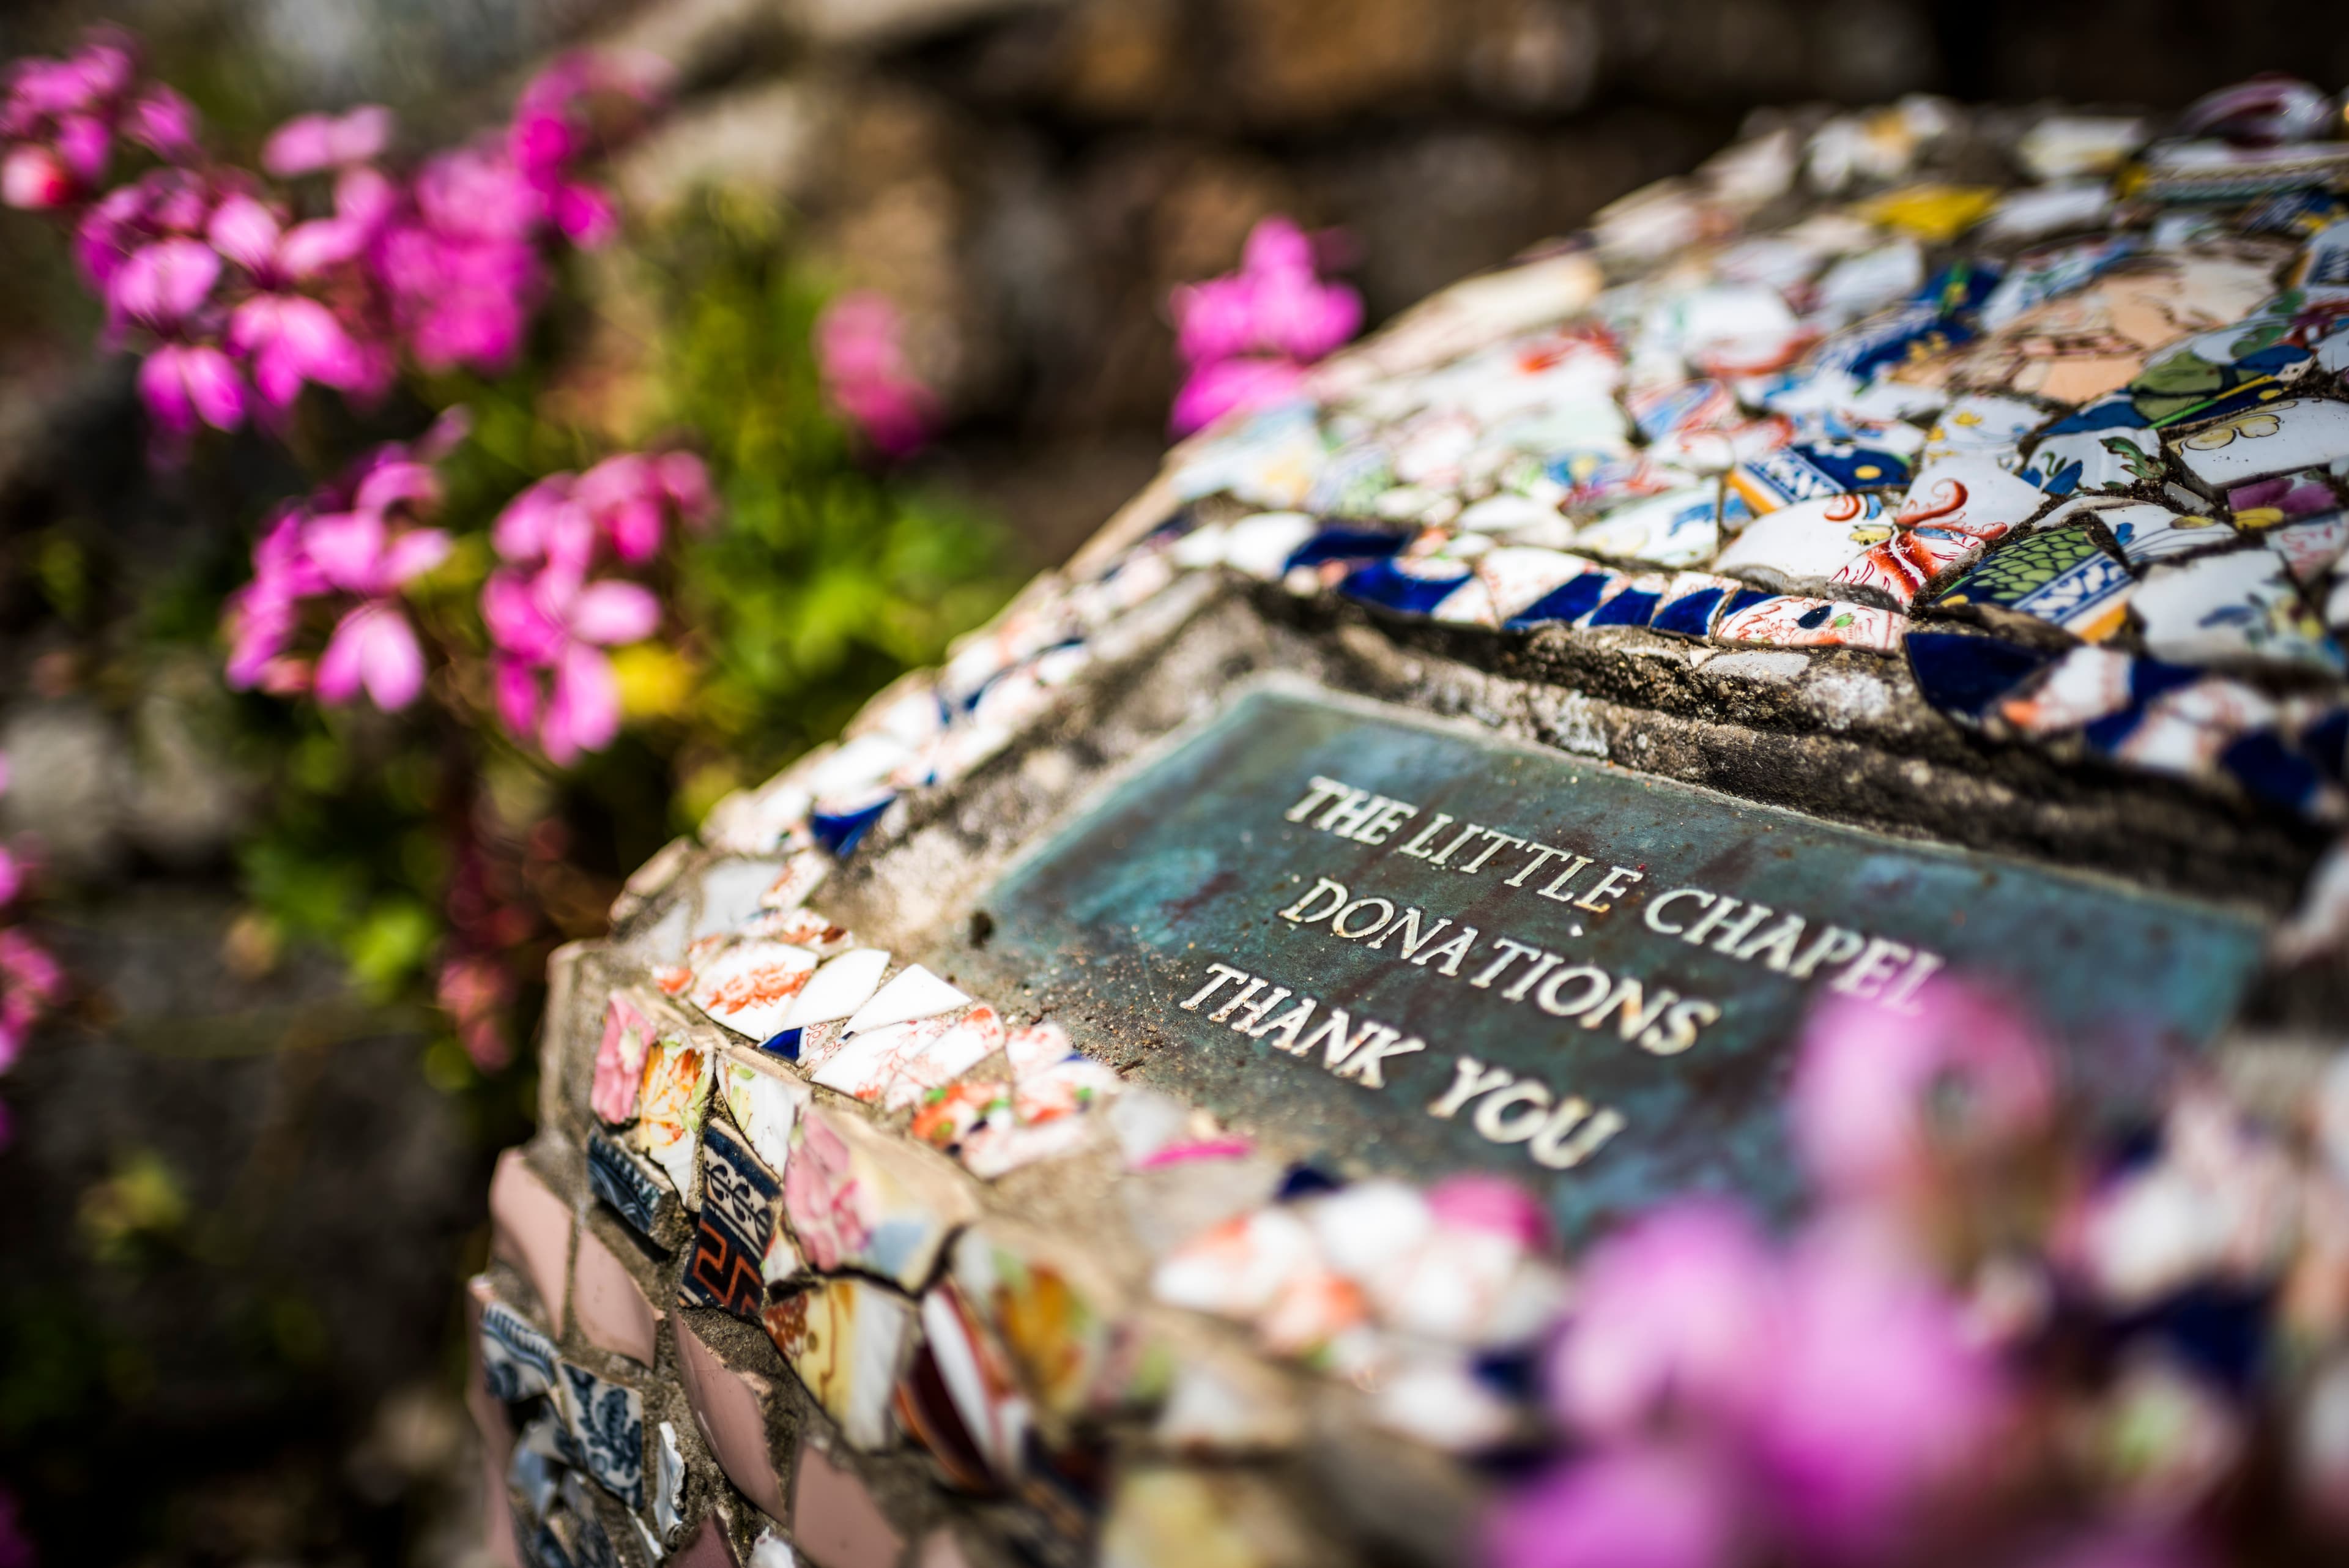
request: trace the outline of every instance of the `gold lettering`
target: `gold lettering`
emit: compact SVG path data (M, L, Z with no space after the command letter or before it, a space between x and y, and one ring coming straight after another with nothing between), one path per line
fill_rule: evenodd
M1680 888L1672 890L1652 901L1643 913L1643 920L1650 929L1664 935L1683 935L1686 929L1685 926L1666 924L1661 918L1663 910L1678 898L1692 898L1702 900L1703 905L1710 905L1715 901L1715 895L1703 889L1693 888Z
M1442 1119L1450 1119L1470 1100L1511 1081L1513 1075L1498 1067L1488 1068L1473 1057L1462 1055L1455 1060L1455 1079L1444 1096L1428 1106L1429 1114Z
M1467 874L1475 874L1503 846L1508 845L1523 846L1525 839L1489 827L1484 831L1489 842L1473 859L1456 869Z
M1330 916L1348 904L1348 891L1345 885L1326 877L1317 877L1315 887L1293 904L1278 911L1279 917L1299 924L1316 923ZM1328 909L1317 913L1309 913L1309 905L1325 894L1330 895L1333 900Z
M1437 965L1438 971L1449 977L1457 977L1461 961L1472 950L1480 933L1478 928L1464 927L1452 938L1438 947L1424 951L1412 960L1414 964L1424 967L1436 959L1444 961Z
M1223 1023L1231 1015L1235 1009L1264 987L1268 982L1261 978L1250 977L1242 990L1225 1002L1220 1008L1208 1015L1210 1022Z
M1881 937L1871 937L1859 957L1830 983L1831 990L1873 1001L1883 984L1914 956L1911 948Z
M1598 914L1609 913L1613 906L1599 901L1610 897L1619 897L1629 890L1627 883L1643 880L1643 873L1616 865L1587 895L1573 901L1575 907Z
M1301 822L1334 796L1354 794L1351 788L1341 782L1316 774L1310 781L1310 786L1307 795L1285 813L1286 819L1291 822Z
M1210 963L1209 971L1214 978L1189 998L1179 1004L1184 1010L1195 1010L1226 982L1232 980L1244 980L1247 978L1245 972L1220 963Z
M1737 960L1749 961L1766 953L1766 968L1784 973L1788 968L1806 925L1803 916L1789 913L1767 930L1738 946L1731 955Z
M1625 1041L1637 1040L1645 1034L1679 994L1671 989L1659 987L1652 1002L1644 999L1642 983L1629 976L1619 978L1606 1000L1582 1015L1584 1027L1596 1030L1612 1012L1620 1012L1619 1033Z
M1252 1038L1268 1038L1271 1047L1293 1054L1302 1054L1306 1048L1299 1044L1299 1035L1314 1013L1316 1003L1312 998L1305 998L1287 1012L1270 1023L1242 1031Z
M1572 1017L1591 1006L1607 994L1612 983L1611 978L1606 971L1588 965L1578 965L1558 971L1548 977L1536 996L1537 1005L1555 1016ZM1584 993L1570 1005L1562 1002L1558 995L1567 981L1575 981L1587 987Z
M1547 887L1537 889L1537 895L1556 901L1569 902L1571 898L1564 889L1570 881L1593 863L1588 857L1574 854L1571 857L1572 864L1551 881Z
M1432 857L1433 851L1427 847L1443 829L1455 820L1448 814L1439 812L1407 843L1400 846L1400 853L1417 858L1427 859Z
M1560 857L1566 853L1544 845L1528 841L1523 846L1533 850L1533 857L1513 876L1507 879L1506 885L1513 888L1523 886L1526 879L1549 860Z
M1528 1141L1528 1154L1538 1163L1551 1169L1569 1169L1587 1159L1626 1125L1623 1116L1610 1108L1601 1110L1594 1116L1588 1102L1575 1096L1562 1102Z

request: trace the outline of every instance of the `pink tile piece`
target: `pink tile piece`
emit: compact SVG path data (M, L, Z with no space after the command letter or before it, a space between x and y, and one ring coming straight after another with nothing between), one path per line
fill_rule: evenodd
M932 1532L924 1541L918 1553L916 1568L970 1568L969 1561L954 1536L949 1531L943 1528Z
M579 1234L574 1267L573 1304L578 1327L590 1344L651 1366L655 1359L657 1326L664 1314L649 1302L633 1275L597 1234L583 1227Z
M509 1148L499 1156L490 1194L493 1251L528 1275L547 1314L550 1331L559 1336L563 1330L573 1223L572 1210L526 1163L520 1148Z
M725 1474L752 1502L779 1521L787 1518L781 1484L768 1445L765 1407L771 1390L765 1378L729 1369L680 1317L675 1330L679 1373L699 1431Z
M738 1562L719 1520L714 1514L706 1517L690 1540L669 1558L670 1568L737 1568Z
M835 1465L813 1446L802 1447L794 1495L793 1534L801 1552L820 1568L895 1568L905 1544L861 1480L852 1472Z

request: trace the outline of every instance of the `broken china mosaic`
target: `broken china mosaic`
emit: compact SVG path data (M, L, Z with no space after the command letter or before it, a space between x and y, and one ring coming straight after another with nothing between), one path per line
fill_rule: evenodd
M1568 1276L1533 1199L1494 1178L1351 1182L1266 1160L1245 1137L1071 1050L1067 1034L861 940L818 912L824 880L903 796L965 776L1050 709L1123 619L1191 573L1217 572L1459 628L1903 660L1923 697L1955 723L2234 793L2320 820L2343 815L2349 738L2349 149L2337 111L2277 146L2171 137L2122 116L1982 119L1921 100L1764 134L1604 211L1589 234L1447 291L1311 373L1296 399L1229 419L1173 453L1140 536L1092 569L1040 582L947 663L876 698L842 742L720 804L702 832L738 916L608 993L593 1043L550 1040L550 1076L584 1078L590 1128L562 1242L523 1239L545 1215L502 1205L500 1266L475 1284L480 1363L523 1558L728 1562L757 1529L754 1564L793 1561L770 1514L824 1568L919 1561L966 1562L933 1504L883 1506L860 1465L910 1452L940 1496L1009 1497L1080 1539L1116 1489L1096 1441L1105 1421L1138 1424L1143 1454L1237 1457L1293 1449L1308 1418L1280 1366L1353 1386L1372 1425L1440 1451L1490 1451L1534 1429L1525 1360L1568 1299ZM990 1196L1055 1161L1116 1184L1133 1222L1107 1258ZM565 1333L613 1348L610 1292L678 1354L579 1365ZM705 1313L772 1345L783 1374L752 1372L687 1313ZM586 1212L619 1227L639 1256L590 1285ZM678 844L633 878L623 909L658 898L692 852ZM681 1385L699 1443L688 1452L652 1392Z

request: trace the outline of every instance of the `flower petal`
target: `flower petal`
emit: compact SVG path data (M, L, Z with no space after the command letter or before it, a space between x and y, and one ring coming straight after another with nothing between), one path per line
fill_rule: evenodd
M640 585L608 578L587 585L572 603L568 619L572 633L585 642L614 645L638 640L650 635L659 625L660 608L658 598Z

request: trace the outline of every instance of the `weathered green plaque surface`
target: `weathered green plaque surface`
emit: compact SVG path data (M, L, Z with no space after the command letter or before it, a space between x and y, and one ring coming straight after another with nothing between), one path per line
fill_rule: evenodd
M2075 1079L2124 1101L2168 1048L2205 1044L2235 1007L2260 950L2257 924L2227 910L1988 856L1898 841L1497 738L1380 705L1273 687L1246 691L1015 865L983 901L994 931L980 953L957 961L1046 1005L1102 1054L1143 1060L1140 1074L1302 1154L1421 1176L1480 1166L1547 1184L1567 1229L1684 1187L1726 1188L1775 1205L1795 1192L1779 1112L1800 1019L1813 1002L1837 994L1861 999L1896 1023L1942 971L1990 976L2027 994L2062 1033Z

